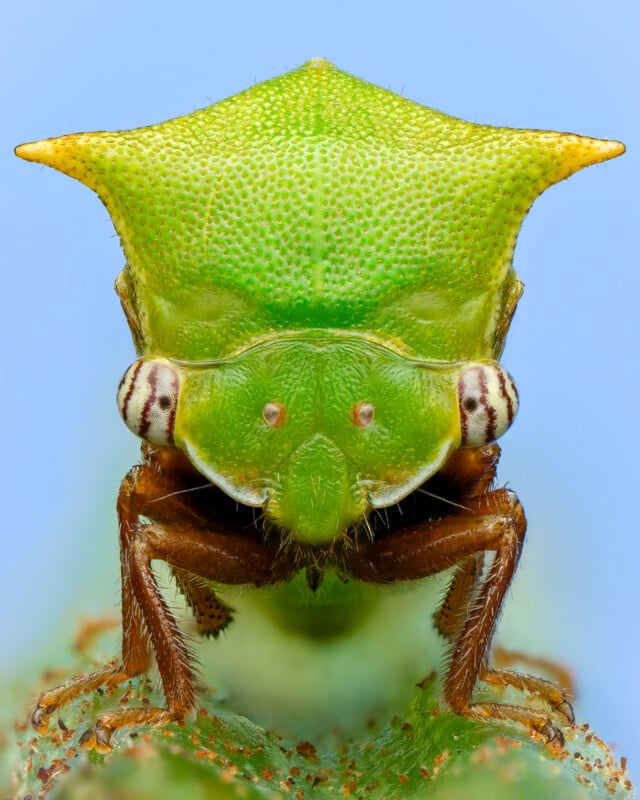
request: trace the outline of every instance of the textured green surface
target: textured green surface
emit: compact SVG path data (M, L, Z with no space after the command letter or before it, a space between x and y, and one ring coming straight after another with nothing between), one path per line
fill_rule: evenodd
M335 741L332 746L316 747L312 742L280 737L206 699L195 720L161 729L151 729L134 737L120 734L117 750L107 756L89 755L78 748L77 738L101 709L122 702L133 703L150 696L148 687L136 685L107 697L96 695L93 701L77 703L60 715L64 723L45 737L37 737L23 724L4 746L3 761L11 765L14 775L11 788L6 785L7 773L3 777L5 796L21 800L30 794L39 800L107 800L166 800L183 797L195 800L237 798L313 798L348 797L378 800L425 798L436 800L586 800L605 797L631 800L634 796L627 772L603 743L585 725L567 731L567 745L563 749L546 746L515 726L480 723L437 711L437 691L433 680L425 681L402 716L376 722L358 738Z
M459 369L428 370L370 342L336 337L322 341L311 339L277 341L253 349L225 364L207 370L183 368L175 441L205 475L243 503L266 504L266 513L298 538L313 541L316 536L334 539L370 507L388 505L427 479L460 442L456 385ZM284 426L272 430L263 422L262 407L268 401L279 401L287 407ZM364 429L353 424L351 413L355 404L363 399L375 405L375 423Z
M130 299L140 317L145 351L185 359L217 358L273 331L294 328L350 328L396 343L405 351L433 361L493 356L496 348L496 327L507 310L503 297L517 230L532 201L547 187L583 167L622 152L620 145L565 134L486 127L452 118L346 74L322 59L197 112L151 127L122 132L79 134L20 148L19 154L59 168L97 191L109 209L125 248Z

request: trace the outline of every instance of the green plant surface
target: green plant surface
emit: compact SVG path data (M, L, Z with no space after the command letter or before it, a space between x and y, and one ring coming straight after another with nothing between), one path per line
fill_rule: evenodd
M548 745L519 726L465 719L440 709L437 677L433 673L420 683L405 713L390 720L373 722L359 737L336 739L317 747L311 742L282 737L233 712L211 692L203 695L199 712L186 722L120 734L111 753L104 755L82 750L78 740L100 712L118 705L160 702L149 681L135 681L110 693L99 692L68 707L53 720L48 735L38 736L30 728L25 711L5 738L3 760L10 768L12 785L4 796L22 800L73 800L113 798L142 800L187 797L193 800L236 798L318 798L343 797L382 799L403 798L433 798L437 800L514 800L616 798L634 798L624 759L618 763L608 747L584 724L565 729L565 747ZM509 692L499 691L500 700L510 700ZM497 690L482 690L494 698ZM51 683L50 673L43 683Z

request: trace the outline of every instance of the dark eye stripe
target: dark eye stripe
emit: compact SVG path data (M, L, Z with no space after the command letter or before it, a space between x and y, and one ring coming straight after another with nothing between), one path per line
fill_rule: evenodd
M490 401L488 384L487 383L487 370L479 366L476 370L479 377L480 393L480 402L486 413L486 420L485 437L487 442L492 441L496 438L496 427L497 415L495 407Z
M171 405L167 422L167 437L169 441L173 442L173 432L175 428L175 423L177 408L177 401L179 390L179 380L177 374L173 373L171 385L173 392L173 401Z
M158 370L158 365L154 364L148 374L144 377L145 383L144 389L148 391L147 398L141 413L139 428L139 435L144 439L151 425L150 413L156 402ZM138 387L140 390L144 387Z
M502 397L506 400L509 425L513 422L515 414L514 404L507 388L507 380L505 371L500 370L498 374L498 378ZM517 388L511 380L510 382L517 399L518 395Z
M123 418L127 424L130 424L128 412L129 403L134 393L140 371L144 362L140 360L136 362L134 370L130 377L128 369L120 382L119 391L129 376L129 388L122 402L121 409L121 413Z
M465 404L465 374L463 374L458 381L458 397L460 412L461 438L463 443L467 441L468 437L469 412L468 411Z

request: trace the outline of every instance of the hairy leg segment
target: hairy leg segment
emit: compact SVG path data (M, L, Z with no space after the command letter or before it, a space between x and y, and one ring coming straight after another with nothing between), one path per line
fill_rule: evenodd
M397 530L358 550L349 562L348 571L358 580L380 583L421 579L450 568L455 568L451 584L435 617L436 626L451 646L443 688L445 704L452 710L467 717L516 721L538 732L549 742L564 743L564 736L546 711L524 706L490 702L473 702L472 695L478 681L500 686L511 686L539 697L567 723L574 722L573 711L565 691L553 682L514 671L489 667L490 648L501 608L518 563L526 529L524 512L515 492L492 488L499 451L497 444L482 448L457 451L433 483L442 497L455 497L455 505L447 514ZM485 565L486 554L493 554L489 566Z
M146 672L155 657L167 707L141 707L123 708L100 715L95 726L82 736L81 744L105 752L109 750L111 734L119 728L164 723L181 719L195 708L197 691L193 660L180 629L157 584L151 564L154 559L170 564L179 588L194 612L201 633L215 636L231 619L231 611L205 583L266 585L281 582L291 575L292 565L286 554L277 548L229 527L227 522L212 520L205 502L193 503L191 492L202 483L178 451L157 451L144 447L145 462L130 471L122 482L117 503L120 537L122 597L122 664L109 663L104 669L74 677L69 681L42 694L32 715L32 724L38 732L46 732L51 714L67 703L100 687L110 688Z

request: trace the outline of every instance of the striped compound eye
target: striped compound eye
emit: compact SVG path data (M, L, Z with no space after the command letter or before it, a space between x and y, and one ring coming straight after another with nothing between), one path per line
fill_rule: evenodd
M120 383L117 394L118 408L125 423L133 433L151 443L162 446L172 444L179 389L179 375L167 361L158 359L140 359L132 364L125 373Z
M458 393L461 424L462 446L471 447L478 447L494 441L506 432L518 411L518 396L516 388L509 374L497 363L471 365L463 372L458 381Z

